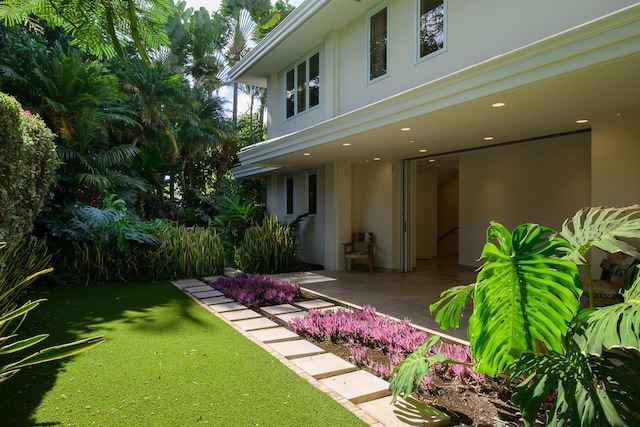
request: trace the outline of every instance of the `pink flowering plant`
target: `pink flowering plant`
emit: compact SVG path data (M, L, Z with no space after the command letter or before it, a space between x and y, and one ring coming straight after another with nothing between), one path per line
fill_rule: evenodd
M273 279L264 274L251 274L241 273L234 276L223 276L214 281L209 283L213 288L221 292L226 296L233 299L242 304L251 307L259 307L293 302L297 298L300 296L300 286L296 284Z
M388 316L378 315L373 306L364 306L362 310L352 310L344 308L323 311L311 310L306 316L293 319L288 323L296 333L320 341L328 340L337 343L343 343L349 346L350 354L349 358L352 363L386 380L390 380L398 365L406 359L409 354L422 347L424 359L431 361L428 371L418 380L425 386L431 384L434 375L447 379L458 378L460 382L470 385L475 385L483 382L483 377L477 374L471 369L472 361L469 348L465 346L438 342L439 336L431 335L412 326L407 318L399 321ZM372 349L388 356L388 361L384 363L371 359Z

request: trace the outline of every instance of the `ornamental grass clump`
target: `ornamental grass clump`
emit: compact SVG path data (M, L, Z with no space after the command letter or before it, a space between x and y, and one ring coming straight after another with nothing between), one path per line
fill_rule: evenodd
M300 286L297 284L284 282L279 280L270 278L266 275L262 274L251 274L241 273L234 276L223 276L214 281L209 283L213 288L221 292L226 296L234 299L241 304L251 307L259 307L293 302L297 298L300 296Z

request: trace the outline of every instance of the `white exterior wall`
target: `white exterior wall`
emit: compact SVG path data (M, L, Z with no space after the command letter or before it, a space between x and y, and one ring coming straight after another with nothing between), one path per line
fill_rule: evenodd
M545 0L530 2L507 0L447 1L446 36L446 50L426 60L416 62L416 1L388 0L389 60L389 76L369 85L366 76L366 17L362 15L341 29L330 31L309 53L317 48L320 53L320 67L321 89L319 106L289 119L284 115L284 71L294 64L283 64L282 70L268 78L268 130L270 139L297 131L455 72L529 44L636 3L635 0L565 0ZM379 2L370 4L372 9L377 6Z
M460 155L459 162L460 210L459 265L476 266L486 239L486 230L492 220L501 223L510 230L523 223L537 223L559 230L565 219L572 216L580 209L591 204L591 168L590 137L588 133L546 141Z

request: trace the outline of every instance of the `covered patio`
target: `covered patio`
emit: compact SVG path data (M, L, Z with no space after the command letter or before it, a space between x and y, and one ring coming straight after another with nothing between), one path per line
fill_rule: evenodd
M277 278L298 283L304 288L334 301L358 306L371 305L380 313L400 319L408 318L413 324L440 334L445 334L458 339L467 340L466 320L460 329L443 332L435 321L435 316L430 314L428 307L439 299L441 292L453 286L470 284L475 281L476 273L473 268L457 266L452 260L420 260L415 272L403 273L375 272L371 274L365 268L347 272L323 270L308 272L279 274L270 276ZM471 313L471 304L469 303L464 315L467 320Z

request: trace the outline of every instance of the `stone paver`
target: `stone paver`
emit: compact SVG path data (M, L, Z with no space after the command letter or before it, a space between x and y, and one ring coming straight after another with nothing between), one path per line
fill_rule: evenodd
M222 313L230 311L240 310L247 309L247 307L243 305L238 303L234 300L230 302L221 303L214 305L210 307L215 311L219 313Z
M209 290L202 291L196 292L192 292L192 295L196 297L201 299L203 298L214 297L218 297L223 295L222 293L216 290L214 290L209 287Z
M327 378L321 379L320 382L335 391L355 404L358 404L386 396L390 394L388 389L389 383L365 371L359 370L352 372Z
M323 349L308 341L301 339L301 340L278 342L268 344L268 346L272 348L283 356L290 359L292 358L308 356L323 353Z
M234 302L234 300L233 299L222 296L213 296L215 297L203 298L201 300L202 302L208 305L214 306L220 304Z
M255 337L255 338L264 343L269 343L285 341L294 340L300 339L300 337L295 333L283 327L276 327L278 328L273 328L254 330L249 333Z
M258 329L263 329L280 326L277 323L263 317L254 319L240 320L233 323L244 331L250 331Z
M284 313L286 314L277 315L276 317L281 320L285 322L289 322L291 320L295 318L303 317L309 312L305 311L296 311L298 312Z
M212 286L205 285L200 282L199 286L188 287L185 289L189 292L193 294L193 293L209 291L214 290L210 287Z
M211 282L215 281L221 277L223 276L206 276L208 277L203 277L203 280L207 282Z
M331 353L324 353L322 354L314 355L300 358L292 359L292 362L315 378L320 379L332 376L338 375L357 370L358 368L354 365Z
M203 284L204 283L199 280L195 279L185 279L181 280L177 280L172 282L174 285L182 289L186 289L192 287L198 286L202 286Z
M257 318L262 317L261 314L249 309L244 310L228 311L220 314L226 318L232 321L248 319Z
M320 299L313 299L315 300L310 300L297 302L295 303L296 305L308 310L315 309L330 307L331 307L335 305L331 302Z
M290 304L282 304L278 305L261 307L262 310L274 316L287 313L293 312L300 311L300 309Z
M398 399L394 405L390 405L391 397L389 396L383 398L360 404L359 407L378 420L387 427L403 427L415 425L434 427L446 427L451 425L451 418L446 414L411 397L405 400Z

